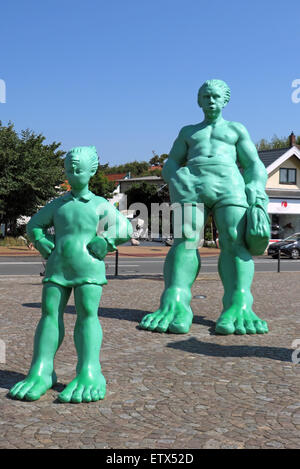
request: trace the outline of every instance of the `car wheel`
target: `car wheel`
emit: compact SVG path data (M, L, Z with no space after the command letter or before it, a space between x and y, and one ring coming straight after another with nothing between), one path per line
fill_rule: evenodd
M277 259L278 258L278 254L274 255L272 255L273 260L274 259Z
M299 255L299 250L297 249L292 249L291 254L291 259L298 259Z

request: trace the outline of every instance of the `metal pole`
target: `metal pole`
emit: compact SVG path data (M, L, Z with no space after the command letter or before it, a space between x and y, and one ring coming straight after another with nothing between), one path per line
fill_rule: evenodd
M281 251L279 247L278 252L278 261L277 272L280 273L280 257Z
M118 255L119 257L118 249L116 250L115 259L115 276L118 276Z

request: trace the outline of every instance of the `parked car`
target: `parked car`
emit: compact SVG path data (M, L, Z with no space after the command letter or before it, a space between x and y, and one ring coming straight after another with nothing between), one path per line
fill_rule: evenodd
M300 233L296 233L278 242L269 245L267 253L274 258L277 258L279 249L280 249L282 255L286 256L292 259L298 259L300 256Z

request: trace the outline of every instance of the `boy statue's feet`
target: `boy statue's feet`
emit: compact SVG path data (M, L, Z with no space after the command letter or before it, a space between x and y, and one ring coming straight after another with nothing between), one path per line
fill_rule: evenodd
M176 288L168 288L163 294L161 302L161 307L156 311L145 316L140 323L140 327L147 330L159 332L169 332L179 334L188 333L192 324L193 314L190 305L191 294L189 289L185 289Z
M34 401L39 399L49 389L56 384L57 380L56 374L53 372L51 376L47 375L43 376L36 373L31 373L23 380L17 383L11 388L9 392L9 396L16 399L23 400Z
M241 335L248 334L264 334L268 332L267 322L260 319L251 309L247 310L248 309L244 310L233 305L222 313L218 320L216 324L216 333L224 335L235 334Z
M104 399L106 391L106 382L104 377L100 371L95 372L91 372L91 370L87 370L86 372L82 371L78 374L74 380L69 383L63 391L59 394L58 399L62 402L71 402L76 403L96 401Z

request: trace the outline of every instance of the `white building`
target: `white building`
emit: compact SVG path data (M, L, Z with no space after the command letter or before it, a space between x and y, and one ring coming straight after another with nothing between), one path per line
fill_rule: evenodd
M268 212L273 226L279 225L280 231L277 237L283 238L296 232L300 232L300 150L299 146L295 145L295 138L293 132L290 136L290 148L259 151L259 155L266 168L268 174L268 178L266 186L266 191L269 197L269 201Z

